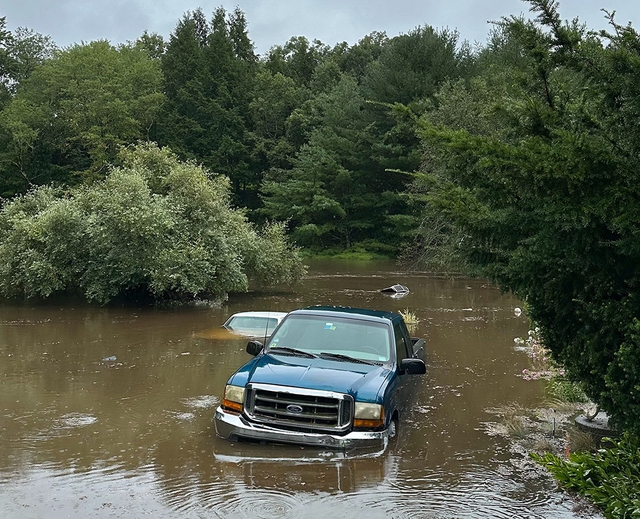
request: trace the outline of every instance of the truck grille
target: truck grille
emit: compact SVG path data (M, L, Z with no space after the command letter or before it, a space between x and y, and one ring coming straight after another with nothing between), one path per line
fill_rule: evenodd
M350 395L328 391L310 390L263 384L249 384L246 389L245 396L245 414L254 421L290 430L313 432L323 432L338 433L350 429L354 406L353 399Z

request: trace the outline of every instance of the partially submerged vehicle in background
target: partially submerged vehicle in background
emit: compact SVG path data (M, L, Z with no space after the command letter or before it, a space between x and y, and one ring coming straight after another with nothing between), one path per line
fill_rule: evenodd
M401 315L392 312L342 307L325 307L317 306L293 311L287 315L266 342L249 341L246 351L254 357L231 376L226 385L222 404L214 414L217 435L230 440L252 440L344 449L361 448L384 449L395 434L399 417L406 409L417 380L414 375L426 373L424 358L424 340L410 337L407 327Z
M410 290L406 286L399 284L395 284L380 290L380 292L393 298L396 299L402 298L409 294Z
M250 337L268 337L287 314L283 312L257 311L247 311L234 314L227 319L223 325L224 328L238 334Z

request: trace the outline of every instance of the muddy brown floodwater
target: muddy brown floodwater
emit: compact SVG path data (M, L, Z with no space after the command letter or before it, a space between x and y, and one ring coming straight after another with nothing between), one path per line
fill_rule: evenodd
M313 262L305 283L291 291L252 293L233 298L220 308L203 307L171 310L48 305L0 305L0 517L9 519L146 517L163 518L472 518L570 518L579 516L552 480L509 449L505 439L487 434L485 424L496 418L487 410L506 405L536 407L544 397L542 383L522 380L518 375L530 362L525 353L514 348L514 338L528 333L528 319L513 312L521 303L481 280L443 278L425 273L404 273L391 263L331 262ZM421 320L413 334L426 337L428 373L422 380L410 413L401 419L398 435L383 455L375 457L342 457L308 448L232 444L215 437L212 419L227 377L249 358L245 351L246 340L221 332L219 325L233 312L245 310L286 311L312 304L350 305L393 310L409 309ZM396 282L410 287L410 295L393 300L378 290Z

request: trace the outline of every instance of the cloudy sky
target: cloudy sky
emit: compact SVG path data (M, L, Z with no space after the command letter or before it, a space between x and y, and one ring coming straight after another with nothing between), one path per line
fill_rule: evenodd
M438 28L458 29L461 38L472 42L485 43L490 26L488 22L512 15L529 14L527 2L519 0L231 0L0 0L0 16L5 16L8 30L21 26L52 37L60 47L107 38L112 44L135 40L145 31L159 33L167 39L185 12L201 7L208 17L221 4L228 12L239 6L245 13L248 21L249 33L258 53L264 53L273 45L285 43L291 36L305 36L311 40L318 39L330 46L342 41L352 44L373 31L384 31L390 36L406 33L420 25L429 25ZM640 29L640 5L638 0L560 0L560 12L563 19L578 18L592 29L606 28L607 24L601 9L615 10L618 23L625 24L630 21L636 29Z

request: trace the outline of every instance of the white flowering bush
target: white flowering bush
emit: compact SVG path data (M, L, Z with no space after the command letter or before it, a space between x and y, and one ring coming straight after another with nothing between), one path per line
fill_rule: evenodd
M519 338L514 339L515 343L523 347L531 360L531 366L522 370L521 377L526 380L538 380L540 379L549 380L554 377L560 376L564 376L565 373L563 369L555 364L550 357L550 352L544 345L540 336L540 331L537 327L528 331L527 339Z
M536 327L528 331L528 337L525 339L519 337L513 340L518 345L524 348L531 360L531 364L529 368L523 369L520 375L524 380L547 380L547 389L550 395L563 401L577 403L586 402L588 399L579 384L574 383L566 378L564 368L558 365L550 356L550 351L545 347L541 337L539 328Z

